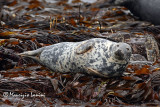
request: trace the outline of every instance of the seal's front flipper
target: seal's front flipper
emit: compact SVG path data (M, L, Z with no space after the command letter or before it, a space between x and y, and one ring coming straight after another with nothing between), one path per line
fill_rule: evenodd
M106 75L104 75L99 72L98 71L88 67L85 67L85 69L88 74L92 74L97 76L106 77L108 76Z
M76 53L78 54L82 54L87 52L91 50L92 50L93 47L95 43L93 42L95 41L87 41L79 45L76 49Z

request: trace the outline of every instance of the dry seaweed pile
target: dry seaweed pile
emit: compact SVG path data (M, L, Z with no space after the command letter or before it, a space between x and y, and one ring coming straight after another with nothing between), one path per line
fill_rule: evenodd
M82 2L79 0L73 0L70 3L66 0L54 0L54 2L50 2L43 0L1 0L0 3L0 106L49 106L53 105L60 106L93 106L100 105L115 106L124 105L122 106L134 105L155 106L159 104L160 100L160 60L159 56L160 26L153 26L151 23L135 20L125 7L111 6L101 9L96 7L102 2L98 2L91 4ZM104 38L116 41L121 41L129 43L133 49L133 54L131 63L127 66L126 73L123 77L111 78L102 78L79 73L75 74L70 73L66 74L54 73L43 67L31 60L26 58L22 58L16 54L29 50L34 50L41 47L65 41L80 41L97 37Z

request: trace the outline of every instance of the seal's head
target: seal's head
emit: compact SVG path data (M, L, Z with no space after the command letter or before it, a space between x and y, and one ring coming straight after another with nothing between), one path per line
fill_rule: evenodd
M132 50L130 46L131 45L129 45L125 43L117 43L114 47L113 45L113 50L114 50L112 54L115 60L119 61L123 61L128 62L129 61L131 56Z

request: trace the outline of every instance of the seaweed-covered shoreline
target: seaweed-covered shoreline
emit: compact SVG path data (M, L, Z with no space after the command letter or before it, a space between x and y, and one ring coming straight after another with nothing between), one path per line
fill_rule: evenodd
M97 8L102 2L98 1L92 4L75 0L69 3L63 0L52 3L42 0L2 0L0 3L0 66L0 105L3 106L74 106L117 106L155 106L159 105L160 73L160 59L159 55L160 39L160 26L155 26L148 22L140 21L133 16L126 8L118 6L109 6L105 8ZM75 74L69 73L65 74L55 73L33 61L26 58L22 58L17 54L25 51L34 50L41 47L51 45L56 43L69 41L70 42L75 42L97 37L107 39L119 42L125 42L131 45L133 49L132 62L126 67L126 75L115 78L102 78L79 73Z

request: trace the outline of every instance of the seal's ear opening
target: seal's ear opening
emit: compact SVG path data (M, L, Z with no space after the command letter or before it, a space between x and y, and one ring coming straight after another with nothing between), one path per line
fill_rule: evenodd
M76 53L79 54L83 54L91 50L92 50L93 47L95 43L93 42L95 41L87 41L79 45L76 49Z

